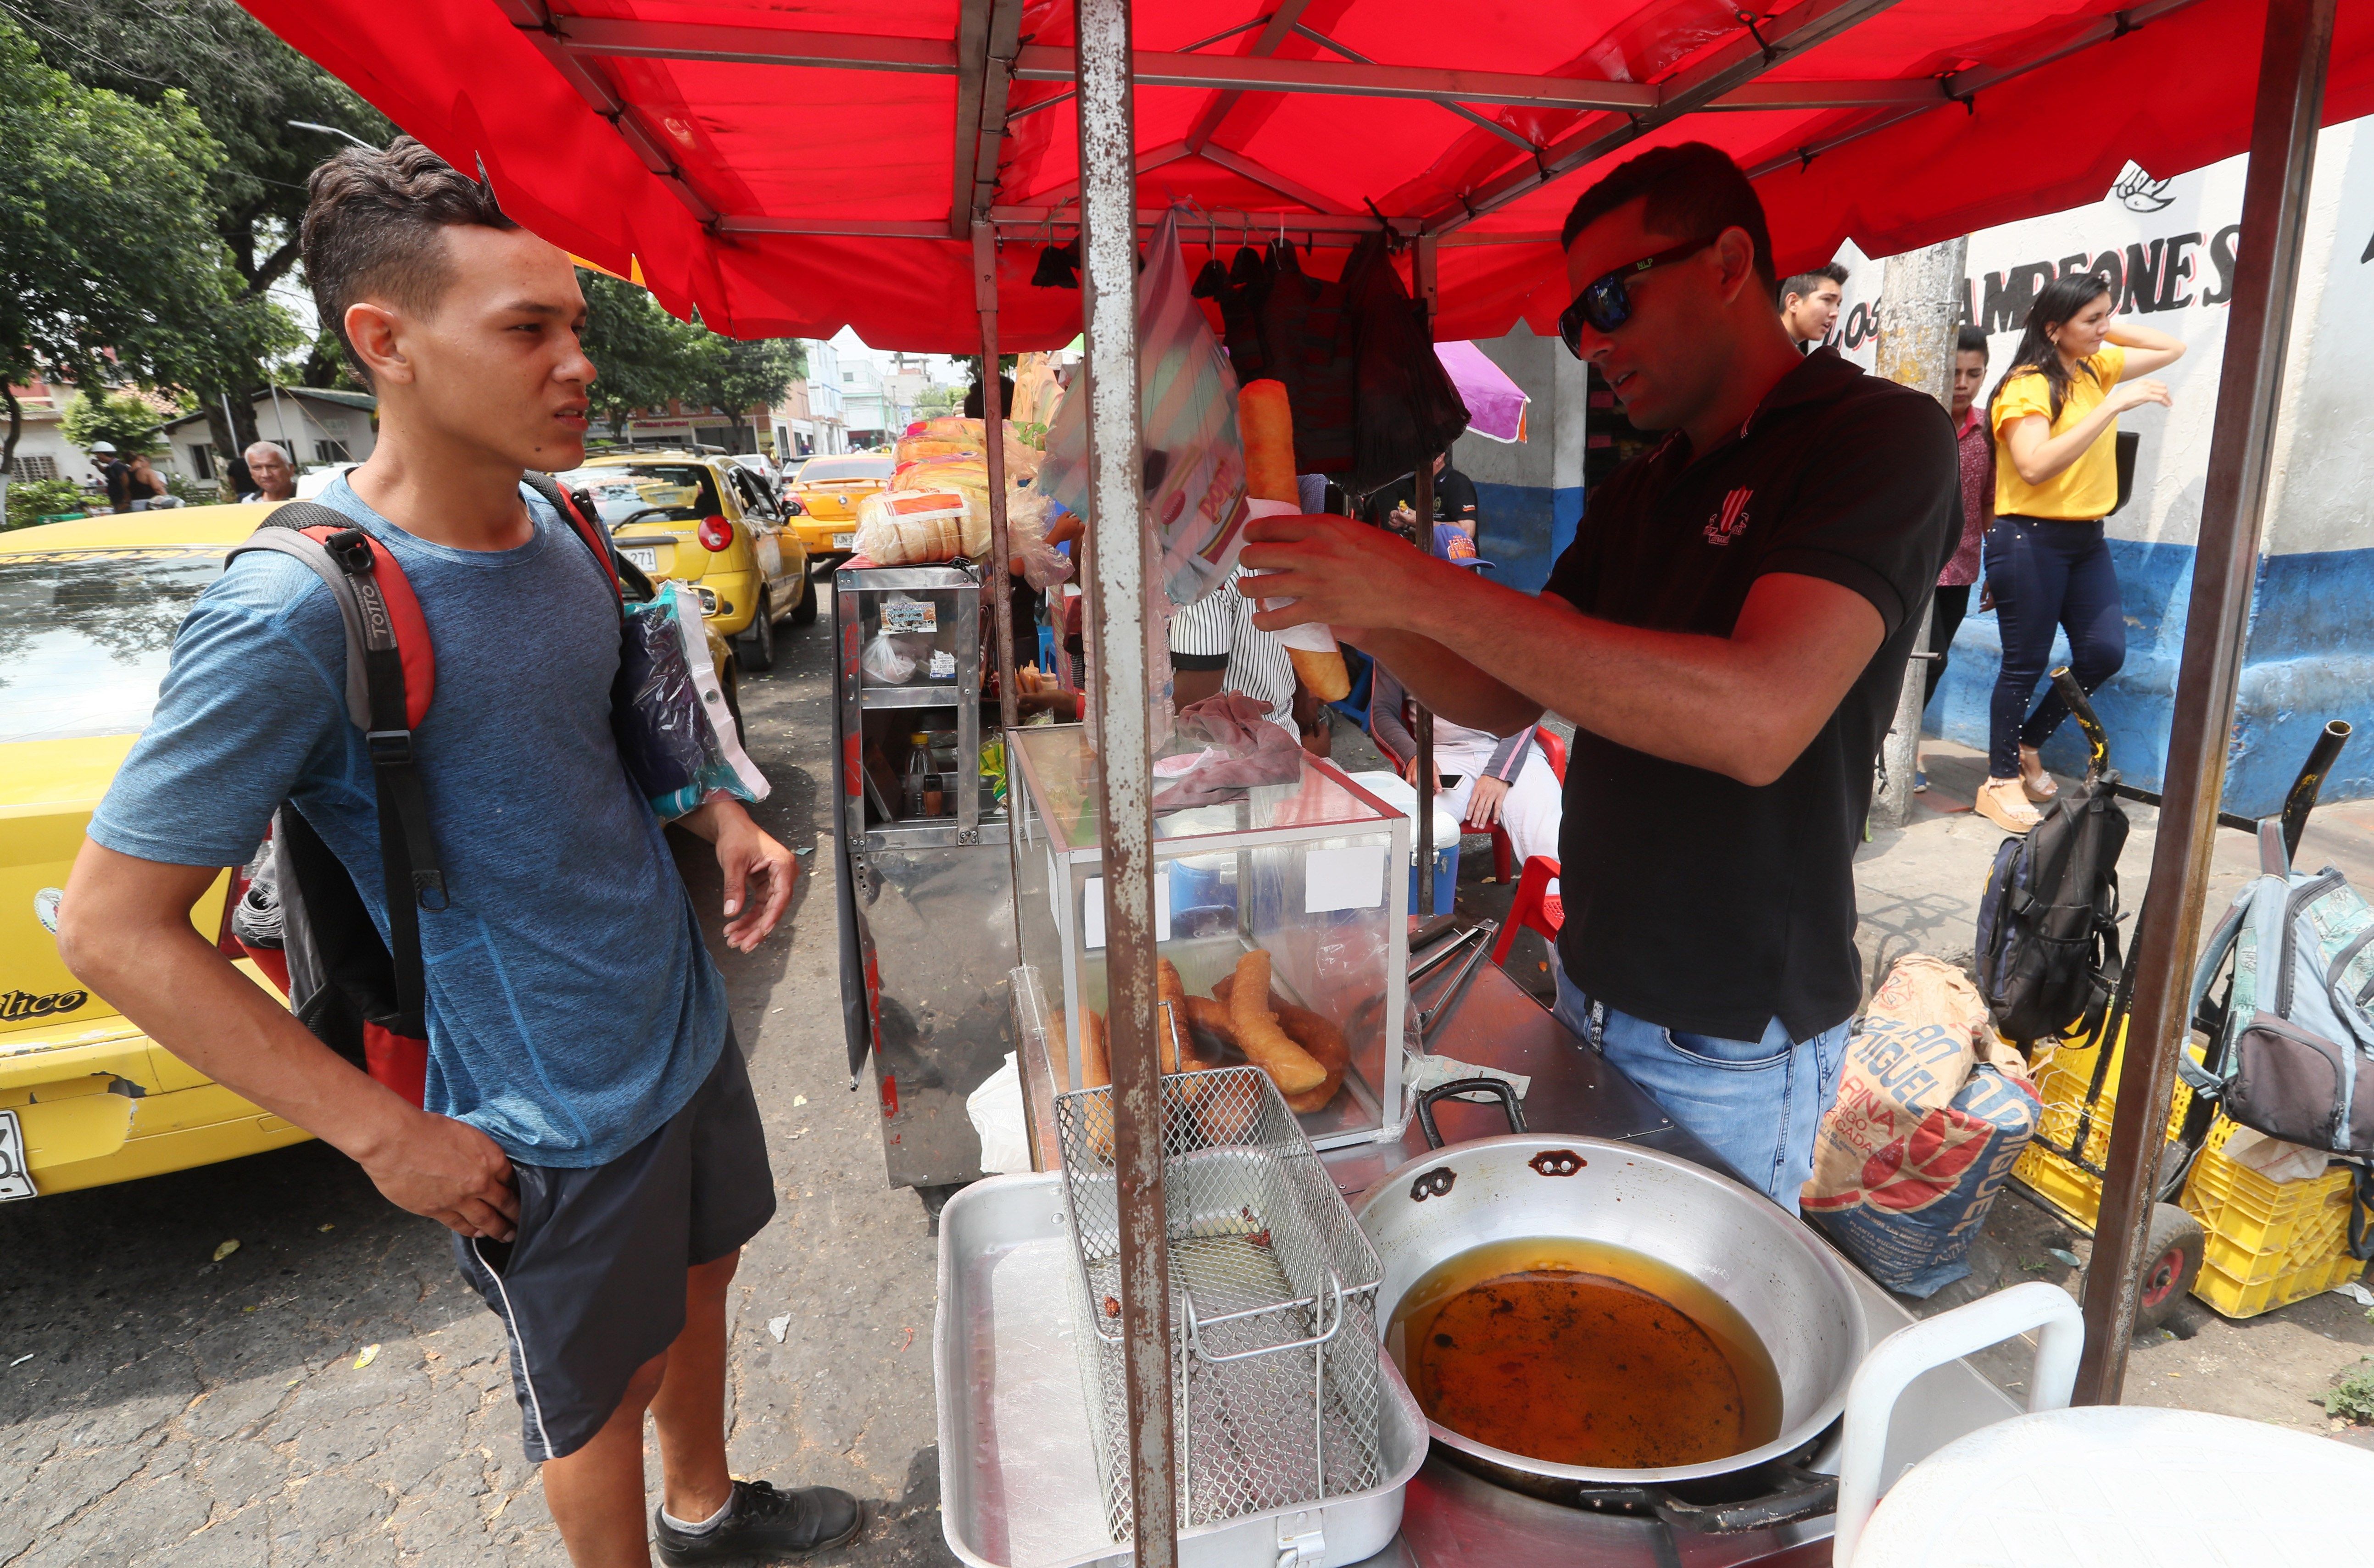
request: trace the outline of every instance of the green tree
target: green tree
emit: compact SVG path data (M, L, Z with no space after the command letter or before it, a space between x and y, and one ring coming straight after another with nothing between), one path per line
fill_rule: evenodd
M115 446L122 456L128 458L136 453L161 454L168 445L161 438L162 416L152 404L135 392L81 392L65 407L61 422L61 432L69 443L87 450L93 442L104 440Z
M191 345L201 372L185 382L196 406L206 410L217 451L237 452L257 438L249 395L276 376L274 366L306 345L294 322L267 296L298 264L307 181L312 169L344 144L339 137L289 124L296 120L341 127L368 143L382 145L394 135L394 126L335 77L283 42L231 0L0 0L0 8L19 20L49 64L84 84L156 106L172 98L193 109L219 152L206 172L203 203L228 277L225 306L211 316L204 339ZM306 385L335 385L343 370L334 346L318 342L300 373Z
M179 94L165 93L153 107L106 90L90 90L44 64L24 34L0 15L0 253L8 287L0 292L0 392L8 417L0 474L12 460L21 432L22 410L5 385L48 374L90 389L125 380L185 386L204 376L217 320L227 309L223 249L206 219L204 187L220 155Z
M577 275L589 310L582 344L599 374L588 392L592 416L608 425L615 439L624 439L626 423L633 413L693 400L698 393L699 364L709 334L669 315L643 288L619 278L581 268Z
M744 449L745 413L752 406L770 407L782 397L792 382L805 374L805 352L794 340L735 340L703 333L697 356L693 398L688 400L710 406L726 415L735 434L735 449Z

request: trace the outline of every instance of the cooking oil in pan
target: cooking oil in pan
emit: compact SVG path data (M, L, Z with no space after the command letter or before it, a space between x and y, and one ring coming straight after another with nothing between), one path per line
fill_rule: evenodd
M1768 1443L1780 1432L1781 1402L1778 1378L1765 1347L1735 1310L1702 1283L1672 1267L1627 1248L1569 1237L1491 1242L1455 1256L1427 1272L1402 1298L1388 1327L1387 1346L1428 1417L1446 1428L1505 1452L1545 1461L1600 1469L1654 1469L1724 1458Z

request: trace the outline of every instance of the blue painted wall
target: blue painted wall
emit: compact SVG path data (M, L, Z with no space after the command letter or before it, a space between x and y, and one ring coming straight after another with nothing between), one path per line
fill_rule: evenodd
M2329 719L2345 719L2359 731L2323 789L2325 801L2374 797L2374 548L2262 556L2256 576L2252 614L2228 760L2225 808L2252 817L2274 813L2319 731ZM2121 578L2128 633L2126 665L2094 698L2110 738L2113 762L2129 782L2157 791L2162 785L2194 554L2191 546L2111 539L2109 544ZM1927 729L1981 749L1988 743L1988 704L2002 658L1996 615L1972 612L1957 634L1945 675L1927 713ZM2083 771L2083 744L2074 724L2064 726L2044 751L2047 764L2059 771ZM2067 659L2066 639L2057 639L2054 663Z
M1582 489L1579 486L1553 488L1477 481L1476 486L1479 516L1478 554L1495 566L1487 574L1491 581L1529 592L1537 592L1546 580L1553 564L1573 539L1582 512Z

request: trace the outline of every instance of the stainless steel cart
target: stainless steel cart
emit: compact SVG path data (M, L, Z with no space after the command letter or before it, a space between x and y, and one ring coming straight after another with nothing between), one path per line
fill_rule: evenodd
M1007 975L1017 960L1006 814L983 776L980 572L967 562L945 566L843 568L835 573L834 616L839 666L835 711L841 919L841 987L852 1074L869 1054L875 1062L888 1181L921 1188L966 1182L981 1176L980 1142L964 1101L1015 1047Z

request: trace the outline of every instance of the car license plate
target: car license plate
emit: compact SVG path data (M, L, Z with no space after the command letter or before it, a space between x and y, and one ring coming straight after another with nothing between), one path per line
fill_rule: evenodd
M39 1192L28 1172L24 1140L17 1115L13 1110L0 1110L0 1200L29 1199Z
M831 535L831 547L838 550L853 548L854 536L853 532L836 532Z
M657 551L655 547L621 547L621 554L631 563L646 572L657 571Z

